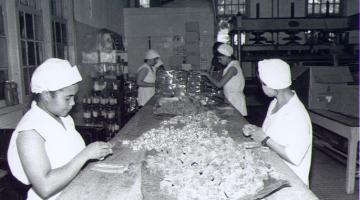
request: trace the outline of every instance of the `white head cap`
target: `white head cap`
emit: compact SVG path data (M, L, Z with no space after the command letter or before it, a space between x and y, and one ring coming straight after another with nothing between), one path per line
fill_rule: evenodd
M150 59L159 58L160 56L158 52L152 49L151 49L147 51L145 55L145 59Z
M218 48L217 50L219 50L217 51L223 55L228 56L230 57L233 53L233 49L230 45L226 44L221 44Z
M40 65L36 69L32 75L31 82L31 91L34 93L41 93L45 91L56 91L63 88L67 87L81 81L82 78L76 66L71 66L71 64L66 60L59 59L55 58L49 58Z
M160 58L159 58L157 62L154 67L156 68L164 64Z
M289 87L291 84L291 75L290 66L284 61L280 59L264 59L266 60L259 61L258 64L258 71L260 79L269 87L273 89L283 89Z

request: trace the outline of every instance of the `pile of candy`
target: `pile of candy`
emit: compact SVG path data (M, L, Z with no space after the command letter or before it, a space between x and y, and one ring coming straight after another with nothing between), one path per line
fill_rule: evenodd
M127 141L134 150L154 150L158 153L154 155L148 155L146 160L147 168L151 173L160 174L164 177L160 184L161 190L178 199L220 200L224 199L237 199L247 197L254 195L264 187L264 180L271 178L278 179L279 175L272 167L261 159L256 150L247 149L243 144L239 144L229 137L227 137L227 131L223 129L223 132L218 133L214 131L213 126L223 126L227 121L220 120L215 113L209 111L200 114L187 116L178 116L162 122L160 128L150 130L134 141Z

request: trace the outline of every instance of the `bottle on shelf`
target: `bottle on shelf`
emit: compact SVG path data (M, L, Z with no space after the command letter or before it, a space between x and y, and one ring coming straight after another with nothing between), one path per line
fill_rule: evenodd
M90 109L91 108L87 106L83 112L83 119L85 124L91 124L92 122L92 113Z
M128 62L122 61L123 65L123 77L124 81L128 81L129 80L128 67Z
M14 101L11 89L11 82L9 81L5 81L4 89L4 93L6 106L10 106L13 105L13 101Z

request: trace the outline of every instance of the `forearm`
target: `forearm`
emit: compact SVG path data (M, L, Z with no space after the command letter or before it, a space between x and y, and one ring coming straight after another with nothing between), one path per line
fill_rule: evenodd
M137 83L139 87L155 87L155 83L151 83L143 81L138 81Z
M224 86L222 84L213 77L209 75L208 77L207 75L207 77L211 83L217 87L217 88L221 88Z
M267 146L277 153L280 157L290 163L295 165L291 160L287 154L284 146L277 143L273 140L271 138L266 142Z
M87 161L88 160L85 155L81 152L76 156L67 164L59 168L53 169L46 174L43 181L40 182L42 182L42 186L40 186L36 187L36 184L33 185L35 190L44 198L47 198L57 193L67 186L76 176Z

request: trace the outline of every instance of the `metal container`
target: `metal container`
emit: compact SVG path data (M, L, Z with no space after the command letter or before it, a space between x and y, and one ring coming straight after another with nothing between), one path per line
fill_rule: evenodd
M155 88L156 94L160 96L169 97L178 96L176 95L182 94L186 92L186 87L188 79L188 72L181 70L167 70L169 71L163 70L159 70L157 73L156 77Z

